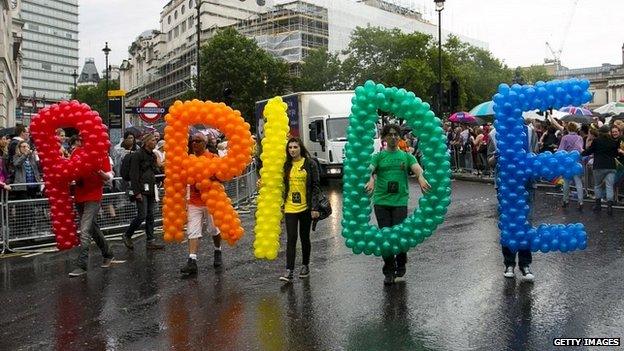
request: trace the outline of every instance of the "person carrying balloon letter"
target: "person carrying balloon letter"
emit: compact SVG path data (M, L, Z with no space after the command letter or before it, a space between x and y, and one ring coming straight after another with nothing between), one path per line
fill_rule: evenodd
M318 166L312 158L299 138L290 138L287 143L286 158L284 165L284 179L285 189L283 194L284 198L284 208L287 236L287 269L285 274L279 279L288 283L293 282L297 239L298 235L301 239L302 253L302 268L299 274L299 278L306 278L310 275L309 265L311 248L310 235L312 220L320 216L318 209L321 192Z
M147 240L146 247L149 250L155 250L164 249L164 245L155 243L154 232L154 208L155 204L158 199L158 190L156 187L156 180L155 176L158 172L157 158L153 151L156 146L156 139L153 134L149 133L143 136L142 141L143 144L140 150L136 152L130 160L130 185L132 192L132 199L135 203L137 207L137 214L123 236L124 245L132 251L134 247L131 237L145 220L145 231Z
M189 249L189 256L186 265L181 270L182 275L192 275L197 274L197 254L199 247L199 240L204 232L212 234L212 237L215 249L213 266L217 268L222 266L221 236L219 230L215 227L212 216L209 213L205 203L202 199L200 191L194 184L188 187L189 194L188 199L187 218L188 216L187 234ZM210 157L219 156L216 147L207 150L208 139L203 133L195 133L191 139L193 154L198 157L203 156Z
M80 245L79 254L75 262L75 269L69 273L69 277L77 277L87 273L89 249L92 238L102 253L103 259L102 268L109 268L114 259L114 256L106 239L97 223L97 217L100 210L103 194L104 184L111 181L113 177L112 168L108 156L103 158L99 161L100 165L98 170L76 181L74 189L74 196L76 208L79 216L80 236ZM77 150L82 146L78 146Z
M374 211L380 228L389 227L402 223L407 217L408 211L407 207L409 195L408 173L410 169L416 177L422 191L427 192L431 186L425 178L421 167L414 156L398 148L398 142L401 135L401 128L395 124L386 124L382 130L381 134L386 143L386 148L372 156L371 165L372 174L366 186L366 191L373 194ZM395 255L383 256L384 264L382 271L384 275L384 284L388 285L394 283L396 277L403 277L406 272L407 255L405 251Z

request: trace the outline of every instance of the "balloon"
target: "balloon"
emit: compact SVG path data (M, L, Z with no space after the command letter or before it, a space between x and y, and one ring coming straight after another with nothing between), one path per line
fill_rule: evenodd
M259 193L256 220L254 248L254 254L256 258L265 258L271 260L276 259L279 249L279 236L281 232L281 227L280 223L282 215L281 207L284 203L282 194L285 188L283 180L283 168L286 158L285 152L289 127L287 113L287 106L279 96L269 100L264 109L264 115L267 121L264 127L265 136L262 140L262 151L261 158L263 167L260 172L262 183Z
M445 143L440 119L436 117L430 109L429 104L404 89L388 88L368 80L364 85L356 88L347 130L347 142L345 149L343 198L344 202L342 235L345 239L345 244L356 254L362 253L376 256L397 254L417 245L432 233L443 220L446 210L450 203L450 159ZM379 108L405 119L419 138L423 151L424 177L432 184L432 189L421 197L418 208L401 224L388 228L379 229L369 224L371 211L369 195L365 191L364 186L370 175L371 154L374 152L373 141L375 134L375 123L378 118L377 112Z
M184 226L187 217L186 208L186 185L195 186L199 190L208 210L212 214L215 225L220 231L223 239L233 246L244 234L238 215L234 209L222 183L243 173L246 167L251 161L251 151L253 142L249 128L239 112L224 104L194 99L193 101L177 101L169 108L169 112L165 117L167 125L165 132L165 144L167 155L167 162L165 162L165 196L163 202L163 216L164 238L167 242L174 241L181 242L184 238ZM228 150L225 156L206 155L198 156L188 154L188 127L195 124L204 124L220 129L228 138Z
M585 230L582 224L561 225L540 225L535 229L528 220L530 211L527 184L539 178L552 179L561 176L569 179L582 173L579 153L559 151L552 153L548 152L537 154L529 153L524 141L528 139L524 129L524 121L521 114L525 110L553 108L557 109L575 100L584 103L589 101L590 95L586 94L589 84L586 80L571 79L562 81L537 82L535 86L527 85L522 86L514 85L511 90L505 83L499 86L498 93L494 95L495 124L498 159L498 173L497 177L499 205L499 227L501 231L501 245L508 247L514 252L520 249L527 249L544 252L555 251L567 252L585 248L587 239ZM528 104L521 105L515 94L522 94L532 97L527 99Z
M61 102L44 108L34 117L30 126L31 135L36 146L41 165L44 170L43 174L46 195L50 204L52 227L59 250L69 249L79 244L75 222L75 214L69 188L72 181L77 180L98 170L99 165L108 160L108 150L110 146L108 139L107 129L96 111L92 111L88 105L74 100ZM69 159L64 158L61 152L61 145L55 134L56 129L63 127L72 127L78 130L82 141L82 147L76 150Z

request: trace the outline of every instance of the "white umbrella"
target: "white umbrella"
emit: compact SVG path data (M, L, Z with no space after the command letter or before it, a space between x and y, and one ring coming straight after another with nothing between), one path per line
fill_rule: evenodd
M611 102L604 105L593 110L593 112L597 113L604 116L613 116L624 115L624 102Z
M542 121L544 121L546 117L537 113L540 110L532 110L530 111L526 111L522 113L522 115L525 120L530 119L536 119Z

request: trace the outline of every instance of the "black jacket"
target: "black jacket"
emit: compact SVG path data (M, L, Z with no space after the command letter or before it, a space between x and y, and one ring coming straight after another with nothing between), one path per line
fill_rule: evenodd
M156 155L152 152L145 149L146 148L141 148L140 150L132 154L132 157L130 161L130 170L131 188L134 194L139 194L154 195L154 187L156 182L155 175L158 174L158 168ZM147 191L145 189L145 185L146 183L149 187Z
M582 154L584 156L594 154L594 158L593 169L616 169L615 158L618 157L619 140L615 140L610 137L600 137L594 140L591 144Z
M305 158L303 166L307 173L306 182L306 200L308 209L312 211L317 211L321 194L319 172L318 167L315 161L309 158ZM286 163L284 166L284 181L285 187L283 196L285 202L289 191L289 180L290 172L292 168L292 163L289 167Z

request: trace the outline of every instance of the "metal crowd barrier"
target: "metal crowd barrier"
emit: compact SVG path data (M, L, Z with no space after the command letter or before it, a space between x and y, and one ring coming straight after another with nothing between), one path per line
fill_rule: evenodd
M43 197L20 200L10 199L10 192L3 189L0 192L0 205L1 212L0 221L2 253L9 252L18 247L20 242L32 241L49 243L53 242L54 235L51 228L49 204L48 199ZM98 218L98 224L105 233L118 234L127 228L136 214L136 205L130 201L126 193L118 190L110 191L104 192L101 209ZM244 174L230 181L224 183L225 190L233 205L242 214L248 213L256 192L257 176L256 167L252 164L246 169ZM162 200L164 196L164 189L160 180L159 189L159 195L160 201L154 211L156 225L162 223ZM12 187L27 185L42 187L42 183L26 183L22 184L11 184ZM113 184L121 184L121 178L114 178ZM36 244L29 247L36 247Z

